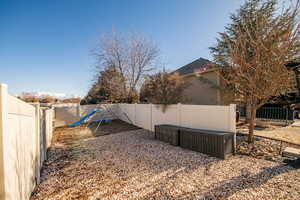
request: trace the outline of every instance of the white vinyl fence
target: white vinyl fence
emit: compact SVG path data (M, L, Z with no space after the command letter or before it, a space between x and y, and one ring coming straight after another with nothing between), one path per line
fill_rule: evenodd
M185 105L181 104L169 105L163 113L161 105L147 104L104 104L86 105L82 106L73 104L63 106L55 107L55 113L56 117L55 122L55 127L64 126L75 122L94 109L102 109L111 111L106 113L105 119L119 119L126 122L151 131L154 131L154 126L158 124L169 124L193 128L224 131L232 132L236 132L236 127L235 122L236 114L235 105L232 104L227 106L211 105ZM99 120L99 117L95 116L92 120Z
M116 110L115 109L117 105L115 104L92 104L88 105L72 104L63 104L61 105L57 104L59 105L54 105L55 111L55 127L59 127L69 125L75 122L81 120L79 119L91 112L95 109L100 110L98 109L104 110L105 118L106 119L116 119L117 117L113 115L115 112L109 112L114 110ZM103 115L103 113L98 113L91 117L92 122L93 121L99 120L101 115Z
M200 105L186 105L180 104L167 106L165 112L161 111L163 110L161 105L145 104L118 104L118 109L115 109L119 118L120 119L127 122L148 130L154 131L154 126L160 124L169 124L192 128L233 132L236 132L236 128L235 121L236 114L235 105L232 104L228 106Z
M39 104L31 105L22 101L15 97L9 95L7 91L7 86L3 84L0 84L0 200L28 200L36 184L39 183L40 175L40 170L43 162L46 158L46 151L50 144L52 137L52 128L53 110L49 109L41 109Z

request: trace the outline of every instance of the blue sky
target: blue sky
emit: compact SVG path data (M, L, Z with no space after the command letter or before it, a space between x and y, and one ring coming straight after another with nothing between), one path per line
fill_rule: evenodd
M217 33L224 30L224 26L229 22L229 14L235 11L244 0L34 0L0 0L0 82L8 84L10 93L15 94L28 91L45 91L50 92L83 95L87 92L92 80L94 59L89 52L96 46L101 35L108 34L114 29L121 33L138 32L151 38L160 48L162 62L170 69L175 69L200 57L211 59L208 47L214 44Z

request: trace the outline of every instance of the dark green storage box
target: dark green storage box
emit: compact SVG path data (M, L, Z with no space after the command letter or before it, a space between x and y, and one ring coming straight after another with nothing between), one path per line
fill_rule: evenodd
M172 125L163 124L161 125L155 125L155 138L157 139L165 142L175 146L179 146L179 129L180 127Z
M176 126L174 125L163 124L161 125L155 125L155 138L157 139L173 145L192 150L212 156L220 158L225 159L230 155L234 153L234 133L218 131L207 130L199 129L194 129Z
M229 155L233 154L234 152L234 133L207 130L197 129L182 128L181 130L180 128L180 147L185 148L216 157L224 159Z

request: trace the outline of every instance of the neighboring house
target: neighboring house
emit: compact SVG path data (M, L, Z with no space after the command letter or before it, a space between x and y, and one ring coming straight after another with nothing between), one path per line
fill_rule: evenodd
M173 72L178 73L183 76L185 81L186 81L187 85L183 92L184 96L182 103L186 104L207 105L222 105L222 100L220 88L220 77L213 66L211 62L206 59L200 58L188 64Z

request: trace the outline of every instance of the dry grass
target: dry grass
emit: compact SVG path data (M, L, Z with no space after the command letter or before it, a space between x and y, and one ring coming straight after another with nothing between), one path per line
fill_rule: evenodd
M274 162L243 156L237 156L231 157L227 160L222 160L199 153L172 146L153 139L153 134L145 130L140 129L92 138L79 140L75 143L63 144L61 139L54 143L50 151L49 158L45 165L42 175L42 182L36 189L31 200L46 199L44 200L87 199L91 200L118 199L300 199L300 169L296 169L278 162ZM70 129L64 135L73 135L74 130Z
M293 127L292 125L283 127L281 126L275 126L269 125L269 126L262 127L264 126L257 126L254 132L254 135L266 137L284 141L300 145L300 127ZM244 124L237 126L237 130L238 132L248 134L248 126Z

